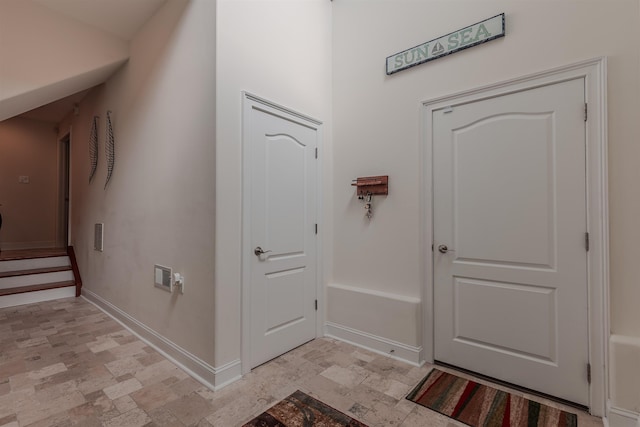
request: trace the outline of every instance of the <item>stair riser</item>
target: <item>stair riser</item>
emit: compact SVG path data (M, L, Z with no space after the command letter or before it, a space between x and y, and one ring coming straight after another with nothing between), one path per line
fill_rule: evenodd
M28 259L14 260L0 261L0 272L16 271L23 270L28 270L40 268L60 267L65 266L70 266L70 261L68 256L60 256L58 257L52 257Z
M0 278L0 289L6 289L16 287L58 282L74 280L73 273L70 269L65 271L19 276Z
M0 297L0 308L11 307L20 305L52 300L63 298L75 297L75 287L73 286L67 287L47 290L10 295Z

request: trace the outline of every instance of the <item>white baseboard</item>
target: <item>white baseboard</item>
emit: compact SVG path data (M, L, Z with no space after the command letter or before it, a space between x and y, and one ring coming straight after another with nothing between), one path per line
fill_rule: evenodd
M26 304L30 304L64 298L75 297L76 290L75 286L69 286L67 287L22 293L10 295L0 296L0 308L12 307Z
M422 354L422 347L415 347L370 334L366 332L356 330L345 326L330 322L325 322L325 335L366 349L376 353L382 354L405 362L415 366L421 366L423 362Z
M606 424L611 427L640 427L640 413L634 412L619 408L614 407L610 407L608 412L608 416L606 420Z
M171 341L139 321L93 292L83 288L82 293L83 298L92 303L107 314L174 363L184 370L195 379L207 387L215 391L241 378L241 363L239 359L230 362L218 367L212 366Z

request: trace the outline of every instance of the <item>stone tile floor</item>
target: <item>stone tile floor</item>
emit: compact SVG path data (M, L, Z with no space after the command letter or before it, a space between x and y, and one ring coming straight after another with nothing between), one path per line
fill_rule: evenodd
M72 298L10 308L0 309L0 427L90 426L168 426L229 427L241 425L298 389L371 426L458 426L455 422L403 398L432 367L416 367L331 339L317 339L257 368L240 380L216 392L207 389L86 300ZM603 425L599 419L579 413L580 427Z

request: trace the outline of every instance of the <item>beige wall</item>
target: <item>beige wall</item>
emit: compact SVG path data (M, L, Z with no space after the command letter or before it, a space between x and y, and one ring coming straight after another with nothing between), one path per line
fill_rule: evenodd
M0 122L0 206L0 212L3 218L3 224L0 233L0 249L15 249L45 247L53 247L55 243L58 175L57 170L58 154L55 124L16 117ZM29 176L29 184L18 183L19 176Z
M217 71L217 131L216 246L216 367L240 358L240 340L241 228L242 139L241 130L241 92L246 91L313 117L324 122L324 151L320 154L326 159L324 176L329 177L331 126L331 2L324 0L218 0ZM327 194L324 199L326 207L330 198Z
M215 2L173 0L166 3L132 40L130 62L102 86L90 92L80 106L78 116L70 117L60 131L72 128L72 187L71 195L72 243L75 247L84 285L89 290L205 362L213 364L215 172ZM184 296L154 288L154 264L165 265L184 275L186 283ZM107 170L104 152L106 110L111 110L115 136L115 167L108 188L104 188ZM88 182L89 164L88 141L93 115L99 115L99 165L93 182ZM93 251L93 225L99 222L104 223L104 252Z
M420 325L419 314L401 319L385 309L385 294L414 305L422 296L419 251L419 154L420 101L597 56L609 57L609 165L611 229L611 314L614 333L640 338L640 286L636 286L640 204L634 185L639 182L640 98L640 9L638 0L590 1L465 1L351 0L194 1L170 0L132 42L130 62L101 88L92 92L81 105L79 116L67 119L72 131L72 238L87 288L211 365L220 366L240 358L241 196L241 91L248 91L324 121L324 201L325 281L332 288L372 294L336 320L345 326L366 328L365 316L377 311L378 331L385 338L413 346L420 333L400 329L408 325ZM501 12L507 13L507 37L391 76L384 76L384 57ZM374 201L375 218L368 223L349 183L356 176L390 174L390 195ZM186 294L173 296L152 287L154 263L165 264L186 275ZM106 168L103 155L105 112L113 110L117 157L114 176L108 188L103 190ZM92 115L100 115L100 163L95 181L89 185L87 143ZM105 222L105 253L92 251L93 223ZM636 409L635 383L617 393L621 407Z
M329 285L351 286L367 290L420 298L421 294L419 247L420 214L419 173L422 167L419 154L420 102L436 97L600 56L608 56L608 91L609 183L611 250L611 324L614 333L640 337L639 247L640 231L636 220L640 217L640 199L637 195L637 184L640 180L640 123L639 8L637 0L595 1L439 1L341 0L333 3L334 124L333 169L333 276ZM502 12L506 12L506 37L390 76L385 76L384 65L387 56ZM348 182L357 176L386 174L390 176L389 196L374 200L375 217L370 223L363 219L363 210ZM363 304L351 312L353 325L370 308ZM403 326L390 316L386 321L399 331ZM640 401L640 384L636 384L636 390L630 398ZM399 340L400 332L384 338ZM628 410L636 407L626 402ZM385 317L385 310L378 310Z
M80 115L67 118L60 131L72 130L71 195L72 238L86 288L142 323L217 368L240 359L240 344L241 134L241 92L245 90L325 121L325 135L330 135L331 97L331 4L323 0L285 1L173 1L169 1L132 41L130 62L104 85L92 91L80 105ZM153 264L169 265L186 277L185 295L171 295L153 287ZM103 189L106 172L104 153L105 113L112 109L116 143L116 161L113 178L107 189ZM88 183L89 164L87 143L92 115L100 115L100 159L94 182ZM104 222L104 253L92 251L93 223Z

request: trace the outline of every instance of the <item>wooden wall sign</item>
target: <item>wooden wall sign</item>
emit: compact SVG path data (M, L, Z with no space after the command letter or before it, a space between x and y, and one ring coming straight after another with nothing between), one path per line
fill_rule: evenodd
M390 56L386 58L386 74L390 75L423 63L446 56L459 51L465 49L505 36L505 13L493 17L422 44Z

